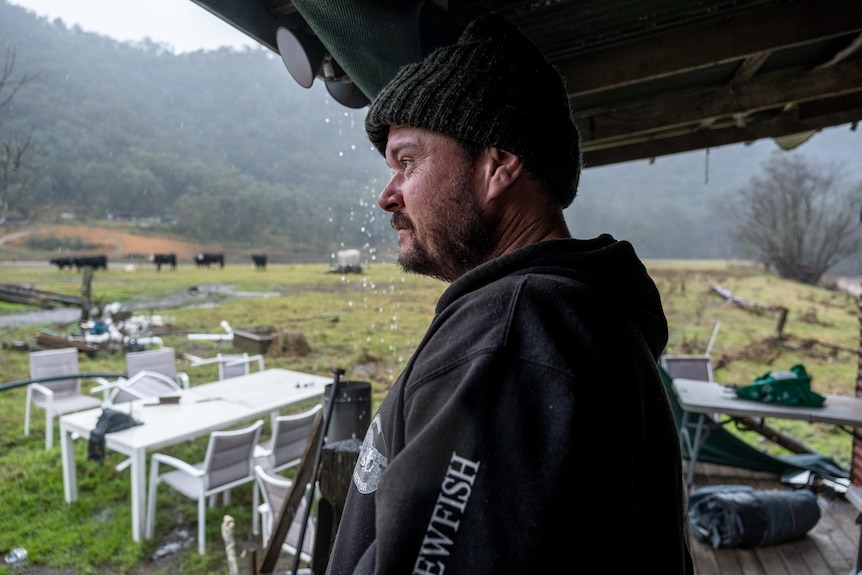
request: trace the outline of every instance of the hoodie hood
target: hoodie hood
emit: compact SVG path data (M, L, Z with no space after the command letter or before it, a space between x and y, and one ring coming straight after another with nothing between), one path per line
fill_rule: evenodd
M564 276L575 280L616 309L622 308L622 314L629 318L645 338L656 360L667 345L668 327L658 289L629 242L616 240L611 235L603 234L593 239L585 240L570 239L546 241L531 245L494 259L468 272L451 284L438 301L437 314L459 297L506 276L536 273Z

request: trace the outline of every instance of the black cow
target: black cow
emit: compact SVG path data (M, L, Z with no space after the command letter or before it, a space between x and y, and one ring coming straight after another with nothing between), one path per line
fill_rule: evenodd
M63 257L59 258L54 258L49 260L49 264L58 266L58 270L63 270L66 266L71 270L74 264L74 258L70 257Z
M211 264L217 263L222 269L224 266L224 253L200 253L195 256L195 261L196 267L204 267L209 268Z
M83 268L88 266L97 269L101 268L107 270L108 268L107 257L103 255L96 256L90 256L74 257L73 262L77 270L81 270Z
M150 256L150 260L157 265L157 271L160 271L162 265L170 265L172 269L176 270L176 257L175 253L167 253L163 254L153 254Z
M251 256L255 265L255 269L260 270L265 270L267 261L267 257L266 254L252 254Z

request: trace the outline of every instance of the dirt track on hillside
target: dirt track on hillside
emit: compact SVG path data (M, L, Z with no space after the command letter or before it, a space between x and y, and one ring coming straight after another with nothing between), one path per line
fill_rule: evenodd
M155 253L175 253L180 259L188 259L203 251L222 251L218 247L193 243L162 236L156 237L147 237L129 233L120 229L69 225L59 226L37 226L0 238L0 243L23 244L31 237L50 237L65 238L70 240L79 239L82 243L97 246L82 251L101 253L114 258L123 258L131 256L148 256Z

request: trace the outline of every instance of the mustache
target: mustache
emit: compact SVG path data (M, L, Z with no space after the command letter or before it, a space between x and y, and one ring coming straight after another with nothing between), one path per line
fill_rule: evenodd
M393 229L408 229L412 230L412 223L409 217L402 212L394 212L391 218L390 224Z

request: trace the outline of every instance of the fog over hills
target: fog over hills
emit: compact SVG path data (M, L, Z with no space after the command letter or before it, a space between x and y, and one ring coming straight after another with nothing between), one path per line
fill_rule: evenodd
M0 109L0 138L8 129L33 127L41 177L24 207L33 210L67 202L97 218L110 211L175 218L181 231L196 241L225 241L252 249L283 249L289 253L327 253L344 246L390 251L397 245L386 215L376 205L376 197L390 172L368 142L363 129L365 110L349 110L332 101L319 81L307 91L293 82L277 55L264 48L176 54L154 43L125 43L53 22L0 0L0 46L16 53L16 73L29 78L9 109ZM862 132L845 125L820 132L791 152L782 152L775 142L767 140L595 168L585 167L577 199L565 213L575 237L589 237L605 232L632 241L643 258L727 258L739 255L729 240L729 224L721 210L737 200L735 192L759 174L771 154L786 154L819 164L840 166L849 182L862 182Z
M566 213L575 236L586 237L604 230L633 241L645 257L695 258L734 257L736 251L726 240L728 230L722 208L736 200L736 191L750 182L753 177L762 175L762 166L776 153L822 165L834 164L846 178L846 184L862 185L862 130L852 130L850 124L823 130L793 150L784 152L773 140L759 140L749 145L738 144L656 158L654 162L642 161L586 169L582 177L579 195Z

